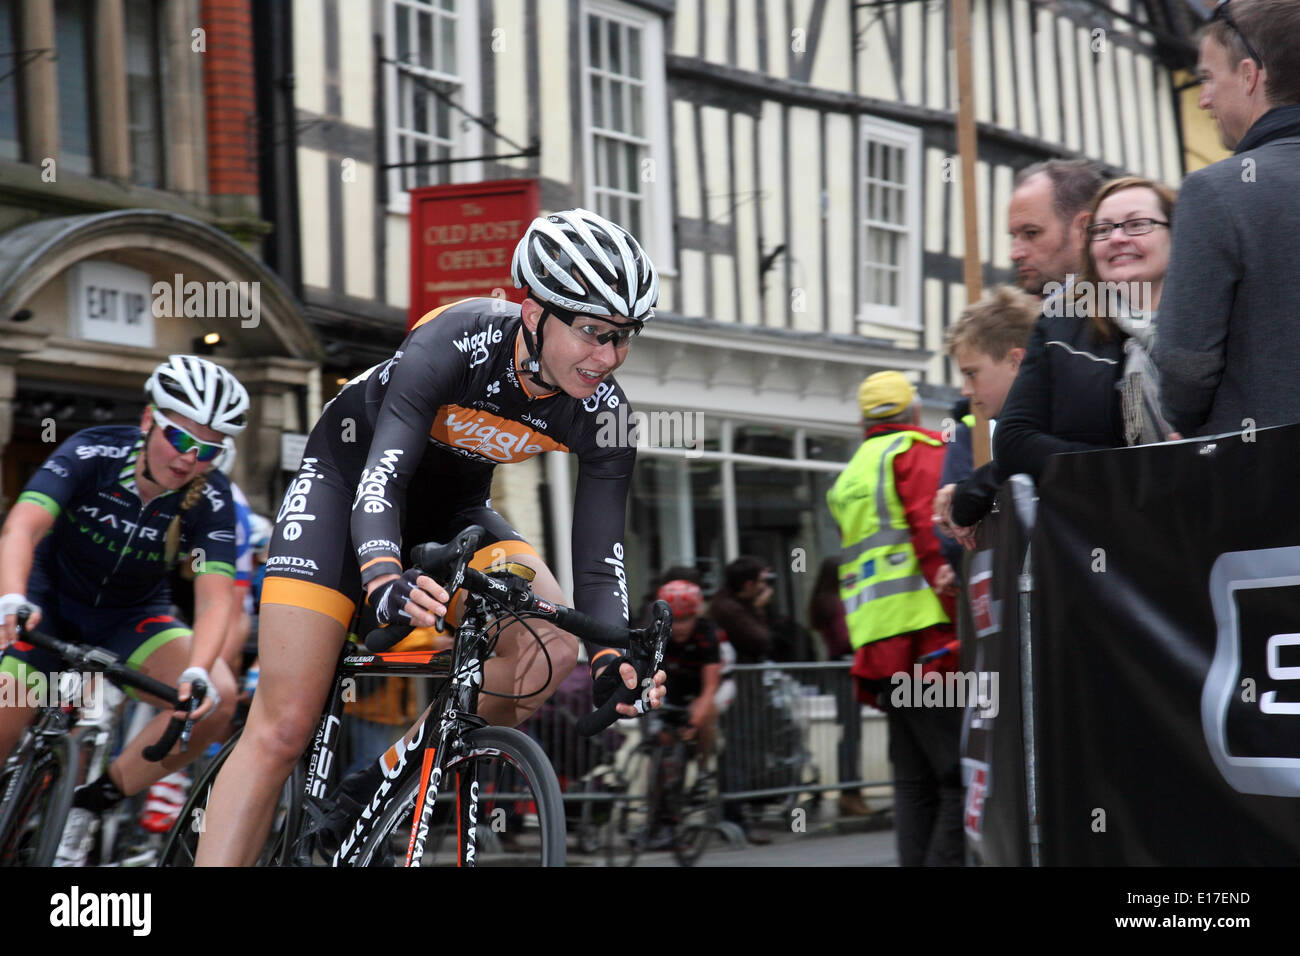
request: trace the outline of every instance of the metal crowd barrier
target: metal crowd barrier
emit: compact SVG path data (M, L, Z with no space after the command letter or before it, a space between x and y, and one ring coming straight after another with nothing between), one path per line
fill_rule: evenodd
M719 720L718 771L723 800L758 801L847 790L892 787L885 715L856 703L847 662L737 664L724 680L719 699L729 701ZM567 802L610 799L593 784L593 771L616 761L622 752L638 743L639 722L623 720L593 739L578 736L575 720L590 708L590 682L583 667L576 670L582 680L570 679L521 729L537 739L553 762Z

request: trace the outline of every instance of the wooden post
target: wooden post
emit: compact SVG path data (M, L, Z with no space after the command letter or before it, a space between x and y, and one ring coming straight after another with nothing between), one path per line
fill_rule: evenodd
M953 0L955 60L958 93L957 142L961 162L965 245L964 270L967 304L977 301L982 293L982 273L978 237L978 217L976 197L976 164L978 152L973 96L970 0ZM973 462L976 467L986 464L991 457L988 422L979 412L974 411L976 422L972 437Z

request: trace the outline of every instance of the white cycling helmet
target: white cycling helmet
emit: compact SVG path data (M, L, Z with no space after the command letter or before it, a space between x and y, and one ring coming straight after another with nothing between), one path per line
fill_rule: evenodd
M145 390L150 402L160 409L177 413L228 436L238 436L247 425L248 393L232 373L215 363L193 355L172 355L156 368L146 383Z
M577 208L534 219L515 248L511 271L516 287L527 288L537 301L563 311L642 323L651 318L658 296L658 277L655 268L637 240L622 227L590 211Z

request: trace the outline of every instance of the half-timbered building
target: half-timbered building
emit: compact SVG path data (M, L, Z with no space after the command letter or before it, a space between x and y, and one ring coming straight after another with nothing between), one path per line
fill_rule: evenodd
M950 3L925 0L296 0L268 36L292 36L292 81L275 84L281 203L297 195L300 215L273 237L331 357L330 381L381 357L400 335L409 301L410 187L521 178L538 181L543 212L582 204L626 224L641 237L664 278L660 308L617 377L656 438L642 452L628 518L634 603L657 570L672 563L698 563L715 582L721 565L741 552L762 554L783 574L785 609L799 617L818 558L838 545L824 507L825 491L858 442L855 386L874 369L900 368L921 385L928 423L939 426L959 383L942 350L942 332L966 303L961 189L954 123L958 99ZM978 133L978 239L985 284L1009 278L1005 212L1017 169L1051 156L1088 157L1112 172L1134 172L1177 185L1185 168L1180 75L1194 64L1193 12L1180 0L973 0L973 94ZM523 530L546 544L564 574L573 476L563 456L531 465L502 469L496 501Z

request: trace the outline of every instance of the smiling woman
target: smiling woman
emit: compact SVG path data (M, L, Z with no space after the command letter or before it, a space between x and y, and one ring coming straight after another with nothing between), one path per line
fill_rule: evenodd
M1046 302L1044 316L1034 328L1020 372L1008 395L994 438L994 457L1003 476L1023 472L1039 479L1052 454L1166 440L1171 430L1159 413L1158 383L1148 355L1155 333L1155 317L1168 265L1175 193L1151 180L1127 177L1104 184L1092 201L1084 270L1078 281Z

